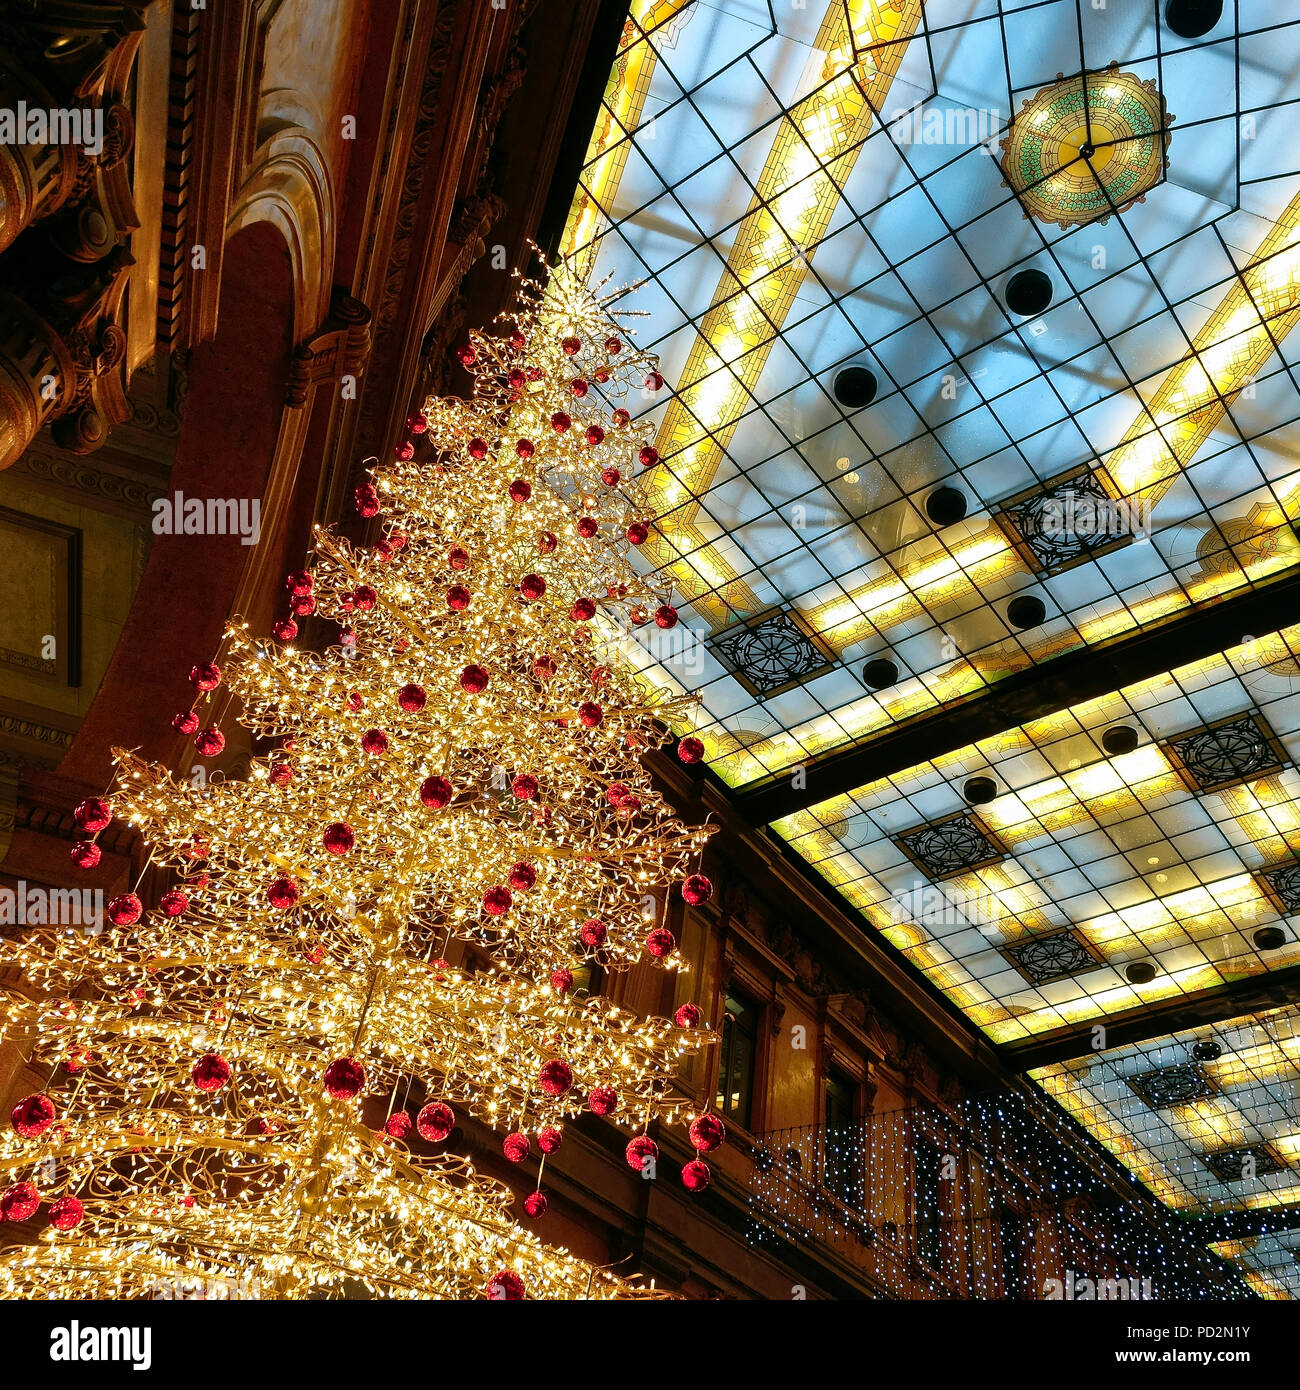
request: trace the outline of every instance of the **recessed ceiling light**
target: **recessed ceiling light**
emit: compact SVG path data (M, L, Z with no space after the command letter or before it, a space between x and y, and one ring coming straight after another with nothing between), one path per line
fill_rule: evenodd
M866 406L874 399L877 389L877 380L873 372L861 365L853 365L842 369L836 374L833 384L833 392L838 403L847 409L855 410Z
M1138 731L1130 726L1118 725L1105 731L1102 737L1102 746L1106 753L1113 756L1129 753L1137 747L1139 740Z
M1007 618L1013 627L1023 630L1039 626L1045 620L1046 610L1044 603L1036 597L1022 595L1012 600L1007 609Z
M1286 943L1286 933L1282 928L1275 926L1266 926L1257 930L1253 935L1253 940L1257 948L1261 950L1276 950Z
M968 803L975 805L987 804L996 798L998 791L997 784L994 779L986 776L976 776L966 781L963 787L963 796Z
M862 679L872 689L881 689L894 685L899 678L899 669L895 663L887 659L877 658L866 663L862 670Z
M1160 860L1158 856L1152 856L1147 859L1148 864L1153 866L1159 864Z
M929 494L925 502L925 509L930 520L940 526L949 526L964 519L967 513L968 505L966 496L956 488L946 485Z
M1007 283L1004 292L1006 306L1012 313L1025 318L1035 318L1051 305L1053 294L1052 280L1041 270L1030 268L1016 273Z
M1165 22L1172 32L1180 37L1192 39L1201 37L1211 31L1222 17L1223 7L1222 0L1167 0L1165 8Z
M1156 972L1155 966L1150 961L1135 961L1126 967L1124 971L1125 978L1132 984L1145 984L1154 979Z
M1218 1043L1212 1040L1206 1039L1197 1042L1193 1047L1192 1054L1196 1060L1204 1062L1216 1060L1222 1055L1223 1049Z

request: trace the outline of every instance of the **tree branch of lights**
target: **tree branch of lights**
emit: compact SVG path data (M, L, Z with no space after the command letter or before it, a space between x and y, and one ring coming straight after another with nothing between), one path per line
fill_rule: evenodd
M47 1081L18 1104L0 1144L0 1215L39 1233L0 1252L0 1296L132 1298L199 1278L255 1288L262 1297L613 1298L656 1292L542 1243L513 1218L513 1191L442 1150L462 1110L507 1133L502 1148L515 1163L556 1152L567 1120L587 1110L629 1127L628 1162L637 1171L658 1158L651 1122L689 1121L697 1156L681 1174L691 1191L710 1181L703 1155L724 1141L718 1117L693 1114L670 1080L682 1057L710 1041L693 1003L668 1020L639 1018L574 989L574 967L685 969L665 913L669 888L698 905L713 889L693 868L712 828L687 828L652 785L642 755L667 744L684 705L637 677L638 629L672 629L678 614L627 558L648 536L639 474L658 460L625 406L631 389L663 387L656 363L627 342L612 295L600 301L560 266L544 285L520 276L517 303L495 336L475 334L460 355L476 381L471 400L428 400L395 464L375 468L355 499L383 536L366 547L318 531L314 569L287 576L289 611L267 640L234 622L221 661L193 667L194 703L172 721L206 759L221 755L227 711L271 746L244 780L192 784L119 748L115 791L78 806L74 863L89 869L100 859L97 837L114 818L136 827L170 886L149 910L134 891L113 898L99 936L43 928L0 944L0 964L23 983L4 987L0 1031ZM320 652L295 644L300 619L337 625L337 640ZM444 958L454 940L487 966L453 968ZM533 1221L547 1210L540 1186L522 1204ZM696 762L703 747L687 737L677 755ZM428 1099L414 1120L406 1108L413 1090Z

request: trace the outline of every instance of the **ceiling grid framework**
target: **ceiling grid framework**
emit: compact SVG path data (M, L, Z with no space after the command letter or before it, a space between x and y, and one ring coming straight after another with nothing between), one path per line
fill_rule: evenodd
M1096 8L1083 0L812 0L801 10L760 0L634 0L563 242L593 279L644 280L637 299L671 392L643 399L661 461L649 476L660 519L640 558L679 594L680 627L637 634L631 649L649 684L700 695L696 726L710 771L748 806L781 805L771 831L978 1026L1172 1205L1205 1216L1300 1204L1300 1094L1286 1066L1269 1073L1267 1105L1233 1079L1232 1047L1295 1049L1264 1000L1300 996L1300 629L1287 627L1300 559L1300 385L1290 333L1300 315L1300 164L1291 135L1300 88L1300 18L1284 0L1229 0L1206 34L1180 38L1155 0ZM871 746L981 704L998 732L871 778ZM1026 714L1019 694L996 724L1003 689L1092 653L1122 678ZM1293 1232L1240 1229L1215 1248L1240 1260L1261 1292L1296 1293ZM1151 669L1152 635L1206 614L1228 650ZM1125 1046L1088 1053L1079 1037L1112 1021ZM1117 726L1134 740L1118 753L1103 740ZM1216 1034L1222 1061L1191 1056Z

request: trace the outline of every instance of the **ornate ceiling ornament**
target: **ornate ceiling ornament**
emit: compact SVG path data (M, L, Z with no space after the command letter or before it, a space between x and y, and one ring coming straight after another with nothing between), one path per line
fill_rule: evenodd
M1106 70L1067 77L1059 73L1056 81L1025 101L1002 140L1000 164L1006 185L1015 192L1026 215L1067 228L1106 219L1132 206L1165 177L1171 124L1174 120L1153 80L1143 80L1112 63Z

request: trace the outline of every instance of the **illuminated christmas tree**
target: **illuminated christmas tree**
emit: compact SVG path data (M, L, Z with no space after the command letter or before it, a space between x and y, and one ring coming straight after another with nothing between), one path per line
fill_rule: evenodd
M673 1022L640 1019L573 988L580 965L682 967L665 915L670 891L699 904L712 888L693 868L709 832L682 825L640 764L682 711L636 675L637 626L674 627L677 615L628 560L647 536L636 475L658 461L625 407L630 392L663 387L654 361L631 346L609 301L599 302L559 268L544 289L526 278L499 336L474 336L460 354L476 381L472 400L429 400L396 464L374 469L356 504L383 536L366 547L318 532L315 569L287 577L290 611L266 641L235 624L216 663L193 668L194 704L173 721L205 759L221 754L226 709L272 747L245 780L179 779L119 749L116 790L79 806L75 863L97 862L96 835L117 817L140 829L152 863L174 883L148 911L134 892L114 898L99 936L43 928L4 942L0 964L21 970L29 992L6 995L0 1028L49 1080L17 1105L0 1145L0 1215L38 1224L38 1239L0 1251L0 1293L7 1297L151 1297L213 1283L270 1297L625 1298L647 1290L541 1242L515 1221L513 1191L442 1148L463 1111L503 1132L506 1158L531 1163L560 1147L565 1120L587 1110L627 1125L632 1168L657 1160L650 1122L686 1122L701 1154L723 1142L718 1118L694 1115L670 1082L682 1055L706 1042L695 1005L680 1006ZM336 644L319 651L292 645L307 615L341 627ZM681 1173L692 1191L709 1182L700 1157ZM529 1222L546 1212L541 1186L522 1203ZM688 737L676 749L689 762L703 750Z

